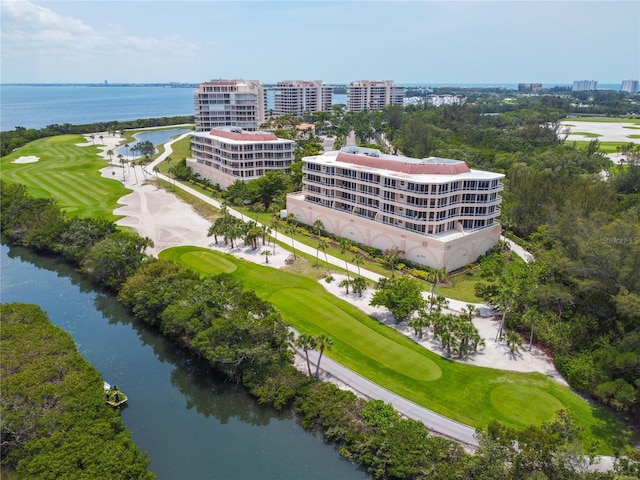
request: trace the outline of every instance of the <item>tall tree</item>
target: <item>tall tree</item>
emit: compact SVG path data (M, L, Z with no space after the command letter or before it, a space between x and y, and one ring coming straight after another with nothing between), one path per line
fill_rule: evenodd
M325 350L332 350L334 343L332 339L323 334L319 334L315 339L315 348L319 351L319 355L318 360L316 367L316 374L315 372L316 379L319 379L319 375L320 365L323 354Z

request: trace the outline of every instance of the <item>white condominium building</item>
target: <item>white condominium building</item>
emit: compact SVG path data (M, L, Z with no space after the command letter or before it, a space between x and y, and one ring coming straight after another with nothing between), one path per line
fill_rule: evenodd
M214 184L218 184L224 189L238 180L246 182L258 178L268 172L278 170L290 173L289 168L294 159L294 152L295 142L291 140L278 138L274 133L255 131L246 131L236 127L222 127L205 132L195 132L192 137L192 147L193 157L186 160L188 165L193 172L208 180Z
M597 90L597 81L593 80L582 80L578 81L574 81L573 84L572 91L593 91Z
M340 150L303 158L303 191L288 195L286 212L294 214L298 221L310 225L319 219L329 233L382 250L397 247L403 252L402 257L414 262L451 271L473 262L498 243L501 230L499 219L503 174L470 169L464 161L431 157L419 159L383 154L374 149L359 147L346 147Z
M263 86L257 81L233 80L214 80L201 84L194 94L196 132L207 132L211 129L224 126L235 126L250 131L258 129L260 124L265 121L265 114L267 107L267 94Z
M620 92L621 91L631 93L637 93L638 91L639 82L636 80L624 80L622 83Z
M274 100L275 102L274 115L279 116L288 114L300 116L306 113L323 112L330 113L332 104L332 87L324 85L321 81L282 81L277 83L274 89Z
M347 108L352 111L379 110L383 109L388 105L397 105L402 106L405 93L405 88L400 86L396 86L393 81L353 81L347 87Z

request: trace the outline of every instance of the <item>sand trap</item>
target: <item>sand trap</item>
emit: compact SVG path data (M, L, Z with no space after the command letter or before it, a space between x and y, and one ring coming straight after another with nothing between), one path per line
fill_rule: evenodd
M22 156L13 161L12 163L20 164L27 163L32 163L37 162L41 159L40 158L36 156Z

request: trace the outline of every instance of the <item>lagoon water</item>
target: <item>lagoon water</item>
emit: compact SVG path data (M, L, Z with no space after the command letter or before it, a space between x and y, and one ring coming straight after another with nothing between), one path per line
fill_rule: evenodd
M9 247L3 244L0 248L0 267L2 274L0 296L3 302L37 303L45 310L52 322L72 335L81 354L100 371L105 381L119 386L129 397L128 406L121 411L123 419L140 449L147 452L151 461L149 468L161 479L235 479L328 479L363 480L370 477L339 456L334 447L325 444L322 438L308 433L299 426L291 412L277 412L259 405L242 388L222 382L211 370L176 347L146 325L136 321L111 295L95 290L76 271L52 258L42 257L20 248Z

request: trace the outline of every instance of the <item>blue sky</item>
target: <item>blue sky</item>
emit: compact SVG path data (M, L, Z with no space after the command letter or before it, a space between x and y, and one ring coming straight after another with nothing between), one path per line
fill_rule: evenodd
M499 84L525 82L568 83L580 79L598 80L600 84L640 78L640 1L627 1L302 1L107 1L1 0L0 81L4 83L95 82L200 82L215 78L246 78L269 83L290 79L321 80L327 83L344 83L359 79L393 80L399 83L482 83Z

